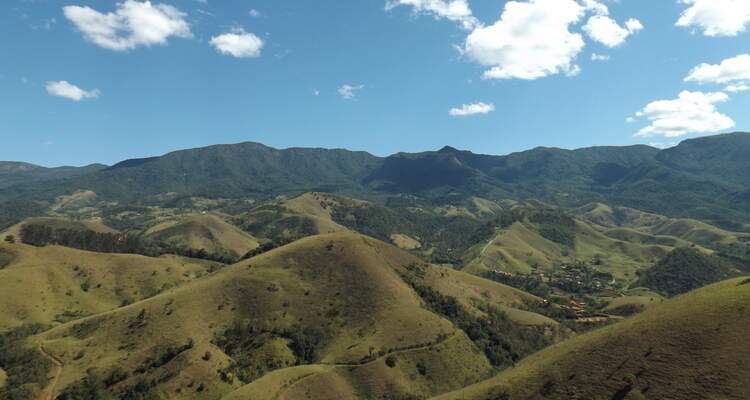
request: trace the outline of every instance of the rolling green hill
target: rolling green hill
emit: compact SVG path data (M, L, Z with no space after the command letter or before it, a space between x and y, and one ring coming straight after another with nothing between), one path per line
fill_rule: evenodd
M306 238L166 290L156 295L119 308L98 310L91 316L82 315L28 339L26 346L38 348L62 365L57 369L50 367L50 374L58 377L43 386L47 392L67 398L86 399L104 395L182 398L241 398L265 396L294 399L306 392L313 398L379 398L391 396L429 396L456 389L490 376L499 360L487 356L517 357L554 339L543 339L545 330L556 331L557 322L523 309L527 303L541 301L533 295L449 269L432 267L388 244L356 234L343 232ZM85 273L104 286L90 289L90 294L108 293L108 269L92 270L86 262ZM489 334L501 328L504 347L482 339L478 332ZM19 251L73 253L77 251L51 247L37 249L15 244ZM16 260L14 266L1 270L30 276L26 264ZM50 271L72 269L50 263ZM70 301L82 301L87 293L76 294ZM140 275L136 272L121 272L132 279ZM3 309L8 309L10 299L1 300ZM474 323L481 331L467 330Z
M164 222L152 227L145 232L145 238L156 241L165 242L180 247L195 250L204 250L211 254L230 254L234 256L226 258L236 258L243 255L259 246L258 240L232 225L228 223L220 216L212 214L194 214L181 216L176 219Z
M2 285L0 292L0 332L20 325L37 324L52 325L107 311L157 294L203 275L216 268L216 263L173 256L154 258L133 255L93 253L56 246L40 248L19 244L1 243L0 253L9 257L0 270Z

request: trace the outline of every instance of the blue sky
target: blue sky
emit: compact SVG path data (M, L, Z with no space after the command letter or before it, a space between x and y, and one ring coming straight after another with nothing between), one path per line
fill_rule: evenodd
M669 144L691 137L750 128L750 92L746 91L750 72L750 12L747 0L628 0L624 1L564 0L295 0L210 0L108 1L6 0L0 6L0 118L0 159L26 161L48 166L105 163L212 144L257 141L276 147L321 147L366 150L378 155L434 149L447 145L482 153L501 154L542 146L574 148L596 145Z

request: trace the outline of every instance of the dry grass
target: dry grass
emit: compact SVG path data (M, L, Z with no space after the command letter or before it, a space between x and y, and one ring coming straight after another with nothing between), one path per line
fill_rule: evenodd
M221 253L227 251L232 251L241 256L259 246L258 240L234 226L226 222L222 217L212 214L191 214L189 215L181 216L174 220L161 223L147 230L146 237L198 250L203 249L210 253Z
M172 256L154 258L132 255L94 253L56 246L38 248L21 244L4 244L0 245L0 252L11 255L12 259L6 267L0 270L0 331L24 324L33 323L54 324L114 309L126 302L137 301L154 295L166 288L175 287L205 274L213 263Z
M335 375L322 375L301 388L333 387L337 395L345 396L349 390L378 397L389 391L404 392L417 380L418 395L426 396L457 388L487 375L490 371L487 361L468 339L449 322L424 309L418 296L401 279L398 272L419 260L407 253L379 241L350 233L339 233L303 239L140 302L60 326L36 338L51 353L63 360L65 365L60 383L64 387L83 377L86 369L93 367L104 372L118 366L131 372L157 349L168 344L181 345L192 339L195 346L154 371L134 375L120 385L132 384L138 377L153 379L173 372L177 375L157 385L155 391L173 398L216 398L240 387L240 382L226 383L220 380L217 371L231 362L211 341L233 321L246 320L272 330L287 329L295 325L320 327L326 331L328 339L320 350L317 363L331 365L348 364L335 369ZM394 369L384 366L384 357L392 352L405 359ZM418 361L433 365L431 374L421 376L415 366ZM377 361L362 365L362 373L352 370L374 352ZM208 362L200 359L207 350L214 355ZM201 392L194 390L197 384L203 384ZM134 325L141 314L143 323ZM278 390L274 386L262 390Z

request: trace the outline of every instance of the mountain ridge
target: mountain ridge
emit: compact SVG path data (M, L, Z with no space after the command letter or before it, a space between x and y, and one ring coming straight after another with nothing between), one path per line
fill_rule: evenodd
M573 150L544 147L502 155L479 154L446 146L436 151L401 153L380 157L364 151L297 147L277 149L255 142L217 145L171 152L161 156L125 160L106 168L96 167L52 179L28 180L21 175L0 176L0 200L33 200L44 203L73 190L89 190L109 201L154 201L166 193L213 198L266 198L314 191L347 194L376 199L399 194L415 195L428 199L436 199L448 194L489 198L536 199L558 206L573 207L600 201L680 217L698 218L738 230L750 222L750 206L741 200L749 196L746 188L750 181L750 170L743 157L750 149L750 134L739 132L684 141L675 147L663 150L644 145L587 147Z

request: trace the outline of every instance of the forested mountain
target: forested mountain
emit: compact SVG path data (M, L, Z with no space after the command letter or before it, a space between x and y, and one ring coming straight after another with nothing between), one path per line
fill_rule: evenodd
M304 148L276 149L251 142L178 151L158 157L127 160L108 168L93 166L77 169L43 169L39 167L19 165L0 174L0 199L6 201L23 198L46 202L76 190L93 190L100 198L115 201L160 201L158 196L166 193L214 198L268 198L281 194L296 194L309 191L350 194L366 198L380 198L397 194L416 195L426 200L439 199L446 194L492 198L537 199L553 205L571 207L599 201L677 217L697 218L737 230L744 230L750 219L750 167L744 158L750 151L750 133L735 133L685 141L672 149L660 150L647 146L611 147L595 147L573 150L542 148L500 156L477 154L448 147L435 151L408 154L400 153L383 158L364 152Z

